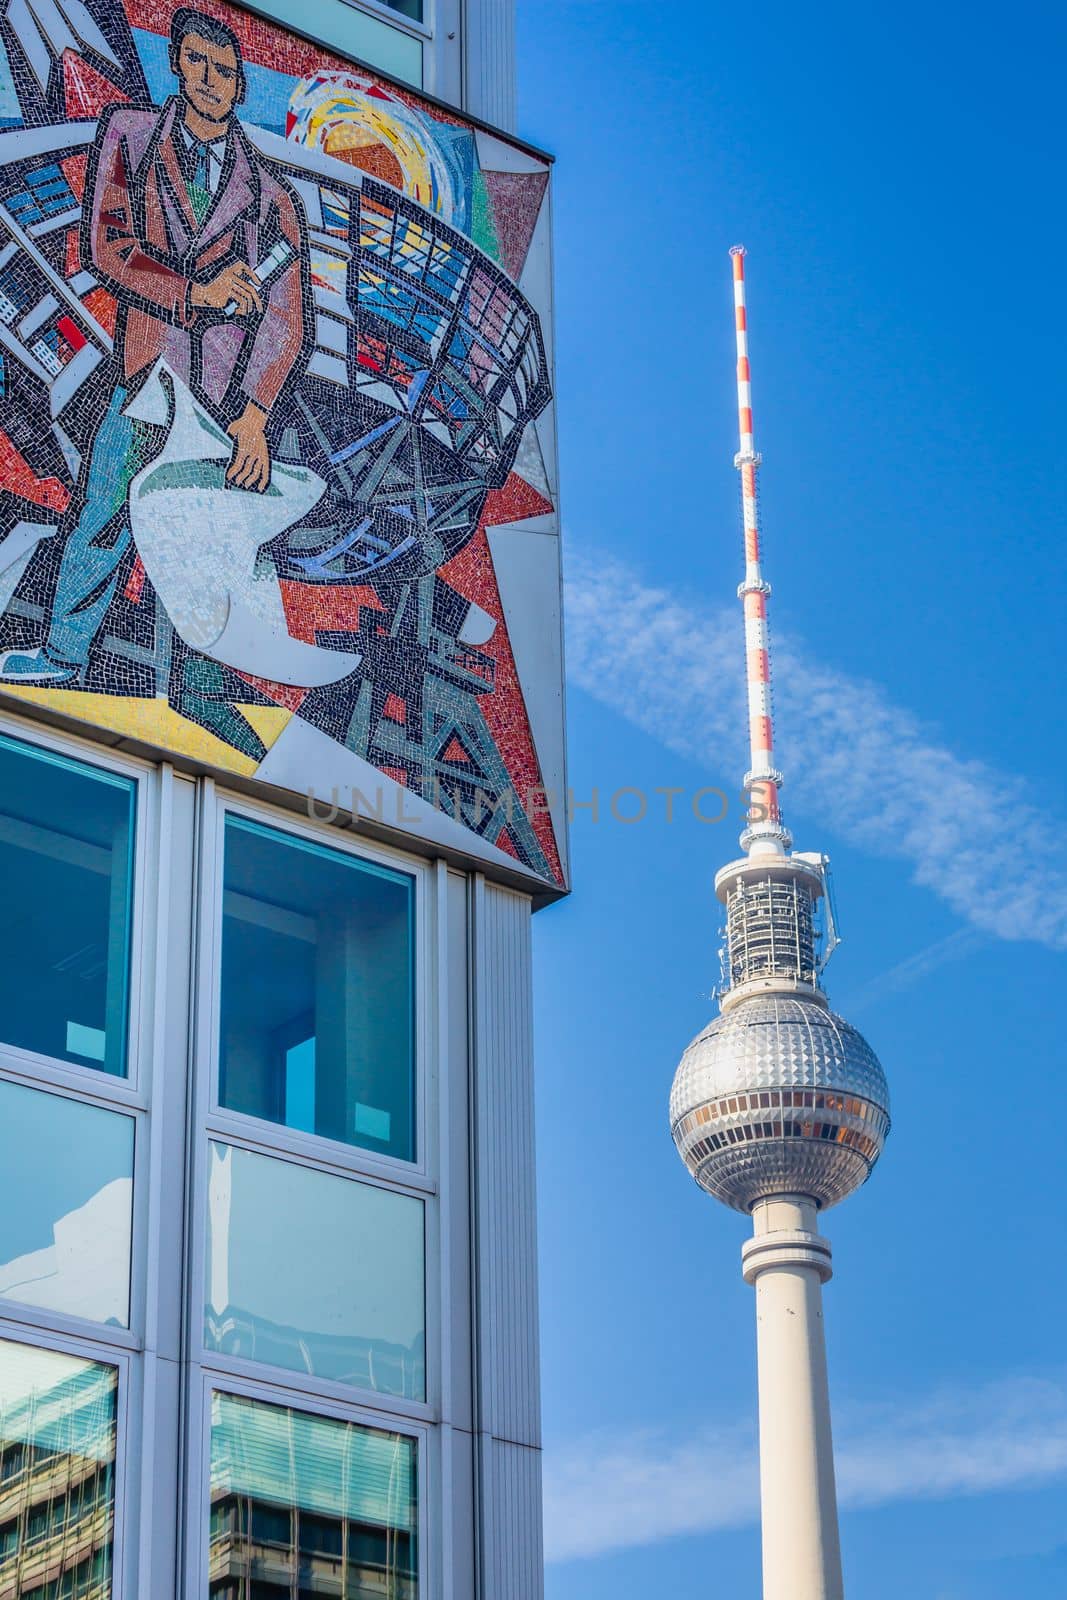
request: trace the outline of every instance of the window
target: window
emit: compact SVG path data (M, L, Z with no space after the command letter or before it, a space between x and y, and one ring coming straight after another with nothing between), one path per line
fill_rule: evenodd
M125 1328L129 1321L134 1123L128 1116L0 1079L0 1296L29 1305Z
M0 881L4 886L5 926L4 959L0 966L0 1032L4 1043L118 1076L126 1074L128 980L129 975L135 785L131 779L77 762L7 737L0 737Z
M228 814L226 819L220 1021L219 1102L222 1107L403 1160L415 1160L415 1050L414 880L407 875Z
M425 1398L424 1230L423 1203L414 1197L212 1141L210 1153L204 1340L208 1349L402 1397Z
M74 1573L72 1585L57 1592L105 1600L110 1595L115 1518L117 1371L114 1366L0 1339L0 1454L5 1526L0 1532L0 1593L13 1596L56 1595L55 1583L35 1588L49 1574Z
M423 41L419 36L392 24L385 13L393 12L399 22L423 23L423 0L380 0L371 8L364 10L346 0L258 0L257 9L280 22L379 69L393 77L417 87L423 86Z
M418 1548L417 1444L412 1437L217 1391L211 1401L211 1495L210 1596L214 1600L240 1593L268 1600L288 1600L291 1595L346 1594L395 1600L416 1600Z

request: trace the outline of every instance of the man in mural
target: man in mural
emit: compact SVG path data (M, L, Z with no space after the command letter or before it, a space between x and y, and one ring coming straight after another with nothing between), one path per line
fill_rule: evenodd
M271 481L270 422L279 402L302 370L311 343L310 279L298 201L255 152L233 115L246 89L240 43L231 28L195 10L183 7L173 15L169 60L180 90L160 111L116 106L102 117L89 169L82 229L82 255L119 302L115 343L117 379L87 464L80 514L64 548L47 639L40 648L8 651L0 660L0 680L53 685L80 680L113 597L130 539L127 498L130 482L146 459L146 426L125 413L139 382L162 360L212 409L234 442L226 477L235 490L264 493Z

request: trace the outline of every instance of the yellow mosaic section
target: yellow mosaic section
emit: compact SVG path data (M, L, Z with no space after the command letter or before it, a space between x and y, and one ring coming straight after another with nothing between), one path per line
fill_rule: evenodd
M44 707L113 731L177 755L244 776L253 776L259 764L195 723L181 716L161 700L29 686L3 685L3 696ZM280 707L235 706L268 749L273 745L291 718L292 712Z

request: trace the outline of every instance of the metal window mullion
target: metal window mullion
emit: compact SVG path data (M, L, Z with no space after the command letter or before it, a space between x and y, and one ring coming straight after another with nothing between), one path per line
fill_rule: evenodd
M182 1306L185 1276L185 1173L196 820L196 786L166 763L160 767L152 860L151 940L146 939L146 990L143 1080L150 1097L150 1113L136 1160L143 1180L147 1170L147 1199L140 1213L147 1243L143 1281L144 1352L141 1373L143 1439L137 1576L138 1592L169 1600L176 1594L177 1554L180 1541L181 1451L180 1447Z

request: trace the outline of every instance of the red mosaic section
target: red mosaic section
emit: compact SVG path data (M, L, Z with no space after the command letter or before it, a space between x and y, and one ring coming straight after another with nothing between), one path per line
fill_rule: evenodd
M39 478L5 432L0 429L0 476L4 489L24 500L56 512L63 512L69 503L70 495L66 487L55 477Z
M85 181L87 169L87 157L84 152L64 159L60 162L61 169L72 191L79 203L83 201ZM77 239L77 229L73 230L75 239ZM69 251L69 234L68 236L68 255Z
M129 101L124 91L95 69L80 55L71 50L63 52L64 97L68 116L75 118L95 118L105 106Z
M82 300L82 304L111 337L115 336L118 308L117 303L113 296L103 287L97 287L89 292Z
M505 826L494 841L496 847L517 860L521 860L519 852L508 830Z
M527 807L535 833L557 881L562 882L563 876L551 820L532 803L542 780L506 626L484 525L467 546L440 570L441 577L466 598L479 606L498 623L490 640L480 648L495 661L496 690L481 701L485 722L512 778L517 795ZM499 494L506 499L511 482L523 483L514 476ZM500 521L514 520L510 513L496 519ZM527 484L522 486L539 501Z
M124 592L127 599L132 604L139 605L142 599L146 580L146 574L141 557L136 555Z
M489 172L482 174L493 208L494 222L504 267L516 281L520 278L537 223L548 181L548 172L526 173Z
M552 512L554 506L525 480L512 471L502 489L488 493L482 519L483 526L493 526L522 520Z
M315 644L318 630L358 633L361 626L361 612L364 607L376 611L384 611L385 607L374 590L366 586L324 586L283 579L280 585L289 633L306 643Z

